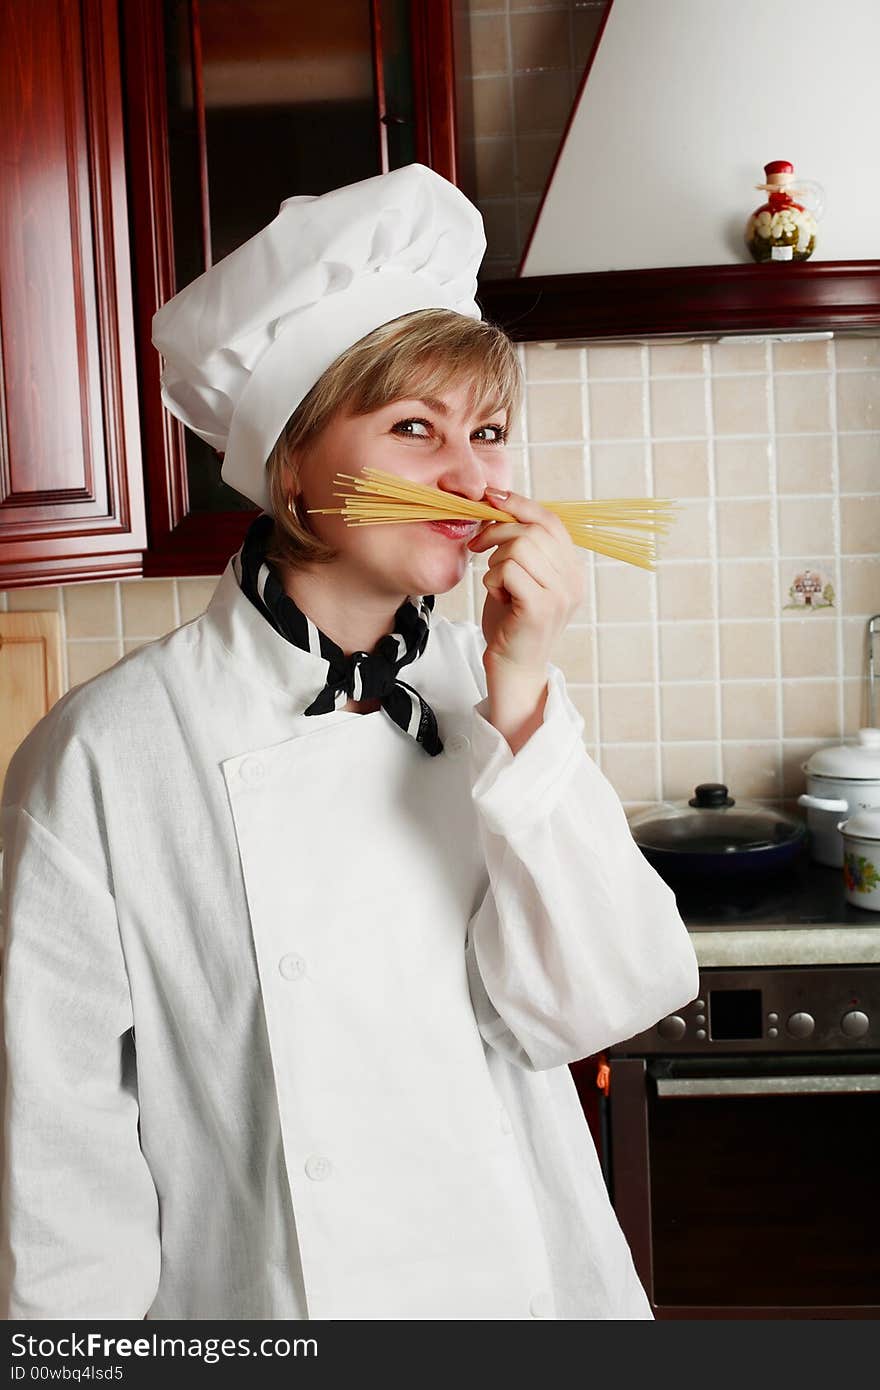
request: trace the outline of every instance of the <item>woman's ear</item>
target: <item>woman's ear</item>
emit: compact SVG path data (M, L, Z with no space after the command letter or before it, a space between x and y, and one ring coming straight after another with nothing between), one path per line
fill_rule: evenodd
M310 452L308 442L302 440L294 446L288 448L285 460L285 489L289 493L299 494L302 490L304 475Z
M283 475L284 494L288 497L297 497L301 491L302 483L302 473L300 449L289 451L285 464Z

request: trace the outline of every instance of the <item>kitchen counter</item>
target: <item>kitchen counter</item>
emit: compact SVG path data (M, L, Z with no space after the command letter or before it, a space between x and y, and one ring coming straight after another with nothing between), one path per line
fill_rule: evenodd
M753 930L730 928L719 931L690 931L700 967L734 967L837 964L880 964L880 920L874 927L814 927Z
M702 890L690 887L676 891L679 910L690 934L701 967L730 967L847 964L880 964L880 913L852 907L845 899L842 870L819 865L805 858L794 868L771 878L739 879L728 884L716 878Z

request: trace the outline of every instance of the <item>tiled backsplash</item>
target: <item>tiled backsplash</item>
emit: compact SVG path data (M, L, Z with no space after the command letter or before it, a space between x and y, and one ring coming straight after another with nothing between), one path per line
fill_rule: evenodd
M675 498L682 505L654 574L582 552L589 580L586 600L553 652L586 722L586 743L628 806L688 793L699 780L725 780L735 795L788 800L804 788L800 762L814 747L852 734L868 720L865 621L880 609L880 338L826 341L569 348L520 347L528 384L522 417L512 435L513 487L543 499L657 494ZM63 621L66 689L203 610L216 583L214 579L134 580L7 592L0 600L9 609L59 607ZM438 599L436 612L479 622L486 557L479 556L461 586Z
M550 350L532 346L524 352L529 383L524 421L523 480L535 496L606 496L651 493L680 501L679 519L663 543L656 575L590 557L590 593L581 625L570 628L558 656L572 682L601 764L626 804L684 796L698 780L725 780L736 795L788 800L804 788L800 762L816 746L854 733L867 720L865 619L880 609L880 341L866 338L782 343L695 344Z

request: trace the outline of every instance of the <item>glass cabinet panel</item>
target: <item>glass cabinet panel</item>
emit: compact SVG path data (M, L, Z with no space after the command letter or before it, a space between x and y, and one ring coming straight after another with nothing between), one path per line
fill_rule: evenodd
M164 0L169 165L176 287L180 289L270 222L284 198L300 193L320 194L413 160L413 130L406 2L394 0L372 6L360 0L337 0L314 6L291 4L289 0ZM254 504L220 481L220 457L189 431L185 432L190 511L252 509Z
M460 185L483 214L488 249L479 278L489 280L515 275L575 99L609 0L455 0L453 22Z

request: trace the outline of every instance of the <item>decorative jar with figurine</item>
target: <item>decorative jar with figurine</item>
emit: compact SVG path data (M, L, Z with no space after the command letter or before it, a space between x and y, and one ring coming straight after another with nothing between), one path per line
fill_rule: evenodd
M787 161L773 161L764 166L766 182L755 187L769 194L768 200L753 212L746 225L745 240L751 255L756 262L779 261L803 261L809 258L815 249L818 219L821 215L824 198L821 187L812 181L800 181L796 188L793 165ZM795 201L795 195L804 201Z

